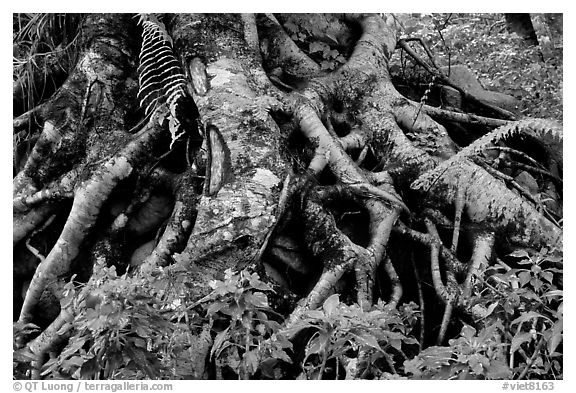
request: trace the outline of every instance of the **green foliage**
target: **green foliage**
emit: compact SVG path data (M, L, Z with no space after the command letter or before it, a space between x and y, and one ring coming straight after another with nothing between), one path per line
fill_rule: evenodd
M359 368L364 366L363 375L370 374L375 377L379 377L386 373L396 373L398 360L406 358L405 351L407 347L417 346L417 340L409 334L418 318L417 306L412 303L403 306L398 310L387 307L384 303L380 302L369 311L364 311L356 304L349 306L339 301L339 296L336 294L329 297L324 303L322 309L306 311L298 322L287 334L291 336L309 330L315 331L306 343L305 357L302 362L303 372L302 377L308 379L322 379L325 375L328 362L334 361L338 364L348 364L352 361L359 363L362 359L364 364L358 364ZM338 366L336 366L336 378L338 378Z
M481 318L476 323L485 326L477 333L473 327L467 325L463 327L459 338L450 340L447 347L436 346L427 348L405 364L405 370L415 378L433 379L562 379L563 297L561 286L562 260L560 251L544 249L533 255L521 249L509 255L518 267L511 268L502 264L488 268L478 279L474 285L474 295L471 300L471 306Z
M33 101L35 95L30 92L34 92L41 96L42 92L38 91L39 87L35 85L36 74L47 76L47 68L62 68L66 69L76 61L77 43L80 31L81 14L56 14L34 13L21 13L13 15L13 80L25 86L28 92L26 96L27 100L25 110L30 109L37 105L37 102Z
M470 21L448 26L445 33L446 39L454 43L455 52L453 58L453 63L465 63L471 68L477 71L480 81L488 89L512 95L522 101L524 114L535 117L552 118L562 121L562 58L542 61L538 47L528 45L522 38L515 34L509 33L501 24L500 29L492 27L495 22L483 23L477 18L471 18Z
M502 265L487 269L483 277L476 283L474 303L482 306L485 310L483 319L498 319L506 328L506 339L509 343L509 354L515 377L523 374L527 378L546 378L553 379L560 378L562 374L563 304L563 292L562 288L563 264L561 251L544 249L536 253L530 254L526 251L520 250L510 254L517 267L510 268Z
M504 329L501 323L497 322L477 333L473 327L466 325L461 330L460 337L449 340L450 347L435 346L425 349L414 358L405 362L405 371L412 374L414 378L421 379L510 379L511 372L506 363L506 359L503 348L506 344L502 343L500 337Z
M399 15L403 25L405 37L422 37L429 45L439 66L445 66L457 64L464 64L474 71L480 82L486 89L508 94L520 100L523 114L531 117L552 118L561 122L563 117L562 98L563 65L561 49L556 52L554 56L543 61L539 47L528 45L521 37L506 30L503 14L420 14L416 18L405 15ZM420 68L403 56L393 62L392 73L413 79L415 70ZM428 83L431 77L417 76L416 80L423 78L420 83ZM423 59L427 58L426 54L414 45Z
M261 281L256 273L251 273L245 270L235 273L228 269L225 273L224 281L214 281L210 284L213 290L208 296L209 303L205 305L206 316L210 319L213 328L217 332L211 352L211 359L215 361L218 367L227 366L242 379L248 379L253 376L259 371L263 377L275 379L281 377L281 370L277 367L280 362L292 363L286 351L292 348L292 344L282 334L277 334L280 328L279 317L270 307L266 293L273 291L267 284Z
M58 378L93 379L158 378L167 372L162 366L158 355L166 346L177 325L171 321L172 313L161 300L157 289L142 278L124 276L118 277L113 266L95 272L94 283L77 289L72 281L66 286L65 295L61 302L62 308L78 310L73 320L66 322L61 331L71 330L72 334L67 345L58 356L51 359L45 364L42 375Z
M357 305L348 306L339 301L337 294L327 299L321 310L308 310L294 326L287 330L281 331L281 318L270 307L267 294L273 290L260 280L257 274L244 271L237 273L227 270L223 281L215 281L210 284L213 290L203 301L205 311L216 334L211 352L211 358L219 368L227 368L235 373L240 379L259 378L277 378L287 377L281 366L292 363L291 357L292 343L285 337L294 337L301 333L315 331L307 341L304 358L301 364L304 378L321 378L326 370L327 363L334 360L344 362L356 359L359 353L365 353L365 373L380 377L390 372L396 373L396 364L405 359L405 348L416 348L418 342L409 334L418 319L419 313L413 303L402 306L399 310L391 309L380 303L369 311L364 311Z
M337 31L327 22L323 19L306 15L301 15L297 14L292 16L283 26L294 42L298 45L300 49L321 65L321 69L331 71L337 68L345 62L346 58L342 52L342 48L337 37Z

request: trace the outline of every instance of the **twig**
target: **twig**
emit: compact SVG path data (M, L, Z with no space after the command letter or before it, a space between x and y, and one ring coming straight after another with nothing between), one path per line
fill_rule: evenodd
M472 157L472 159L476 164L480 166L488 172L493 176L508 183L517 190L520 194L533 203L537 206L539 206L539 202L525 189L516 182L512 177L501 172L493 168L485 162L477 157Z
M455 213L454 226L452 240L451 250L454 254L457 249L459 237L462 214L465 204L465 198L466 186L460 183L459 183L457 187L457 192L455 200Z
M42 119L42 112L46 106L47 102L40 104L24 113L13 119L13 129L18 130L25 127L29 125L31 119L35 117Z
M415 276L418 294L420 306L420 312L421 316L420 321L420 332L419 349L421 349L424 344L425 332L425 307L424 296L423 292L422 285L417 267L414 258L414 254L415 253L411 252L410 257L411 262Z
M540 339L531 357L525 367L521 373L516 379L519 380L523 379L527 374L529 370L532 366L536 359L541 349L545 343L546 341L543 335Z
M536 208L540 209L541 211L546 217L549 220L555 225L560 228L561 226L559 223L544 206L542 206L541 202L536 199L523 187L515 181L512 177L505 174L493 168L485 162L477 157L471 157L473 161L484 169L488 172L493 176L502 180L503 181L508 183L521 194L521 195L534 204Z
M426 43L425 43L421 37L409 37L411 38L406 38L401 40L406 43L414 41L418 42L422 46L434 68L439 69L439 68L436 63L433 55Z
M533 166L517 162L512 163L506 162L502 162L501 165L511 168L519 168L530 172L535 173L548 177L562 187L564 181L560 178L554 175L548 171L543 169L537 168Z
M423 105L423 111L434 118L452 121L460 123L485 126L493 128L499 127L508 123L510 121L487 117L471 114L461 113L428 105Z
M486 149L484 150L496 150L506 152L520 157L526 160L531 163L537 167L542 167L542 165L532 158L525 153L521 151L504 146L489 146L484 148Z

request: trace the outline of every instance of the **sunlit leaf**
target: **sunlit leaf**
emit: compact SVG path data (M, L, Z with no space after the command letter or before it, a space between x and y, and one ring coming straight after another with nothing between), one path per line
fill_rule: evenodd
M338 294L334 294L332 295L326 299L323 305L323 309L327 316L328 315L332 315L333 312L338 308L339 302L339 296Z
M211 358L214 358L215 355L220 352L224 344L228 338L228 332L230 328L231 327L229 327L224 330L218 333L214 339L214 343L211 350Z
M521 323L544 317L542 315L534 311L530 311L523 314L519 317L513 320L511 323L512 326L516 324Z
M258 307L265 308L269 307L268 302L267 296L264 293L260 292L256 292L254 293L248 293L246 296L246 302L250 304L255 307Z
M515 352L524 343L533 341L532 340L532 334L528 332L526 332L518 331L514 337L513 337L510 350L511 352Z
M369 334L363 334L355 337L359 343L381 351L382 351L382 349L374 336Z
M549 353L553 353L556 349L562 340L563 338L562 331L563 333L563 320L561 319L557 321L553 324L552 331L552 335L549 341L548 342L548 351Z

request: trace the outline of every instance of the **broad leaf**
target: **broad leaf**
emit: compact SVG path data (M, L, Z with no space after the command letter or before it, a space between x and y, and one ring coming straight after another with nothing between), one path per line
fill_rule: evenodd
M264 293L260 292L257 292L253 293L248 293L246 296L246 302L254 307L269 308L267 296Z
M548 351L549 353L553 353L556 349L562 340L563 338L562 331L563 333L563 319L559 319L561 320L556 321L552 328L552 335L549 341L548 342Z
M323 309L326 314L326 315L330 316L338 307L339 303L339 296L338 294L334 294L329 297L326 300L323 305Z
M510 350L511 352L515 352L524 343L532 341L532 334L528 332L526 332L518 331L514 337L513 337Z
M538 313L533 311L529 311L529 312L523 314L519 317L513 320L511 323L512 326L516 324L521 323L535 319L544 317L542 315Z
M216 353L221 351L221 348L225 342L228 338L228 332L230 328L231 327L229 327L217 334L216 338L214 339L214 343L211 350L211 358L213 359Z
M507 255L518 258L529 258L529 255L526 250L519 249Z
M382 349L379 344L375 337L373 335L364 333L364 334L359 335L355 336L358 342L366 346L368 346L377 350L382 351Z

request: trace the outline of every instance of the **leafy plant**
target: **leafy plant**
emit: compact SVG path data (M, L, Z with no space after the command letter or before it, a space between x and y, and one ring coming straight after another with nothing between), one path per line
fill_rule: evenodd
M320 64L321 69L330 71L335 69L344 63L346 59L341 46L335 32L331 32L330 26L324 21L317 18L303 17L297 14L289 18L289 20L283 25L287 32L297 45L314 60Z
M276 366L281 362L292 363L285 349L292 349L292 344L282 334L277 334L280 328L279 317L270 307L266 293L272 291L268 285L260 280L258 275L244 270L238 273L228 269L225 273L224 281L212 281L211 286L214 291L206 298L211 301L205 306L206 316L210 318L213 329L217 332L211 352L211 359L215 361L219 371L225 365L231 369L240 379L247 379L259 372L266 378L277 378L281 376L281 372Z
M362 370L364 376L371 374L377 378L384 373L397 373L397 360L406 358L405 352L406 346L418 345L417 340L409 334L417 319L416 305L412 303L402 306L400 311L388 307L380 301L371 311L365 311L356 304L349 306L339 301L338 295L334 294L327 299L323 305L322 309L306 311L300 320L287 334L291 336L309 329L314 332L307 342L302 366L304 371L302 378L313 379L322 379L325 375L328 363L335 363L336 378L339 378L339 366L354 363Z
M13 27L13 80L26 86L29 91L34 91L39 88L35 85L35 74L48 76L47 69L52 68L62 68L67 70L70 64L74 64L77 48L77 43L80 32L79 26L82 16L81 14L60 14L33 13L29 14L14 14ZM37 102L29 101L24 109L30 109L37 105ZM32 100L35 94L26 94L28 100ZM36 94L42 95L42 91L37 91Z
M516 267L512 268L501 261L497 266L486 269L475 284L474 289L475 296L471 299L472 307L481 318L476 323L485 326L478 331L469 325L464 325L459 338L450 340L448 346L436 346L427 348L405 363L405 370L416 378L429 379L512 379L537 378L556 379L562 376L563 292L561 288L562 262L560 251L543 249L539 252L530 254L526 251L519 250L509 255Z
M503 330L502 324L497 322L477 333L472 326L466 325L461 329L460 337L449 340L450 346L433 346L422 351L414 358L405 362L405 371L412 374L414 378L423 379L505 379L510 378L511 372L506 363L504 348L506 344L501 342L500 334Z
M561 374L563 327L563 292L562 287L563 265L561 251L544 249L531 255L527 251L519 250L509 255L516 267L510 268L502 262L499 267L488 270L485 274L485 279L478 282L476 303L488 305L485 317L497 318L503 322L507 331L507 338L510 342L509 356L514 373L517 377L537 377L558 378ZM505 270L494 274L494 270Z
M137 277L117 276L114 267L100 269L94 282L79 289L71 282L65 287L65 296L61 302L62 308L70 308L78 311L73 320L69 321L62 327L61 331L71 330L72 333L68 343L59 356L51 359L45 365L41 375L54 377L84 379L149 378L158 378L167 372L162 366L158 355L168 344L177 327L171 320L171 310L161 301L155 288L147 284L147 280Z

